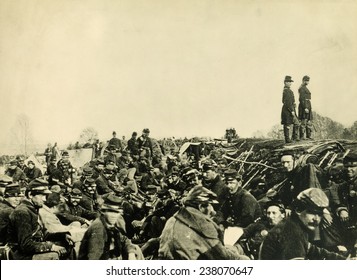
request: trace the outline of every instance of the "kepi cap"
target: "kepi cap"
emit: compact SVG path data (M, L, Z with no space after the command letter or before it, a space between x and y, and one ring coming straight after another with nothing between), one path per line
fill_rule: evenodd
M225 171L224 175L225 179L225 181L229 181L238 180L238 181L242 180L242 176L239 174L237 170L233 169L227 169L229 170Z
M120 212L122 208L123 198L122 198L111 193L107 195L104 195L103 197L104 203L101 208L101 211Z
M343 162L344 166L347 167L356 167L357 165L357 153L355 152L350 152L344 157Z
M27 188L28 191L31 192L32 195L41 194L50 194L51 192L48 188L49 182L41 178L36 178L30 182Z
M11 197L16 197L23 196L23 193L22 195L21 190L18 183L13 183L6 186L4 192L4 198Z

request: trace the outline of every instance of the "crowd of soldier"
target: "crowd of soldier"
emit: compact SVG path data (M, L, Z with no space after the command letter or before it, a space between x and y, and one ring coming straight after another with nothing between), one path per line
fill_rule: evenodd
M263 199L259 200L243 187L243 177L235 165L222 158L219 165L208 157L197 160L195 157L181 158L177 155L167 155L164 162L154 158L148 129L144 129L139 138L135 132L125 148L115 134L109 142L103 157L96 157L82 167L80 177L76 177L67 152L63 151L59 160L56 155L50 154L46 173L29 178L22 168L11 161L7 176L2 177L3 198L0 204L1 245L8 250L8 258L21 259L209 259L344 259L353 257L356 245L357 156L352 152L344 158L345 177L337 183L332 177L328 185L319 181L310 163L300 168L292 154L282 154L281 162L286 172L286 177L282 184L271 188ZM241 228L242 232L231 245L225 243L225 233L232 228ZM21 159L16 164L22 165Z

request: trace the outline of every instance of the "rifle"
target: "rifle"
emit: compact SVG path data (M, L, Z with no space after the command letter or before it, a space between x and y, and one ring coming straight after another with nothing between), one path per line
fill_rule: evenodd
M319 166L321 166L326 159L332 152L331 151L327 151L325 155L320 161L318 165Z

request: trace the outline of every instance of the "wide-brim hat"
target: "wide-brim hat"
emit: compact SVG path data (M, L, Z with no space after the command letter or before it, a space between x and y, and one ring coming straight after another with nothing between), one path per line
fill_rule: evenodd
M295 82L293 81L291 76L285 76L284 82Z

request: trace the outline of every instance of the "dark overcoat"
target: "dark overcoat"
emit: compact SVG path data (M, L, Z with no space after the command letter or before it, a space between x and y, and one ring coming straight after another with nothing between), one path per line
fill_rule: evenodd
M292 113L294 112L295 114L295 109L296 107L294 94L292 90L288 87L285 86L283 92L282 102L283 104L281 114L281 124L286 125L290 125L294 123L294 117Z
M312 120L312 114L311 97L311 93L307 87L305 86L307 85L301 85L298 91L299 91L299 99L298 116L301 121L303 119ZM309 111L307 114L304 109L308 109Z

